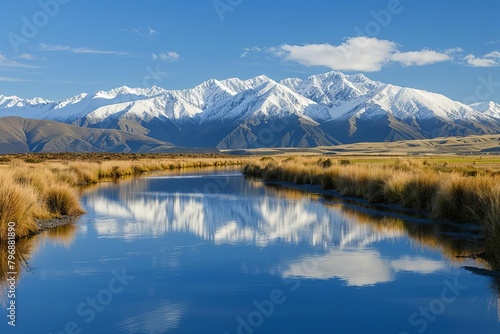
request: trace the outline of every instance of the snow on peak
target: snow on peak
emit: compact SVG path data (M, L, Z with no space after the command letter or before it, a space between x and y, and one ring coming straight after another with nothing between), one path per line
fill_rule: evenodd
M212 106L200 116L201 122L218 121L234 121L256 117L260 119L269 119L293 115L313 121L313 118L307 113L316 111L316 103L296 93L289 88L274 81L270 80L261 84L255 88L245 90L232 97L219 101Z
M30 118L51 119L67 122L94 123L110 118L127 118L143 121L147 121L155 118L168 119L179 124L185 121L195 122L239 120L248 117L261 117L265 119L293 115L316 122L353 117L378 117L389 114L399 119L411 120L437 118L448 121L459 121L464 119L480 122L489 122L495 118L500 119L500 105L493 102L485 102L468 106L450 99L442 95L420 90L385 84L371 80L362 74L347 75L341 72L333 71L303 78L289 78L276 82L263 74L249 79L230 78L224 80L210 79L193 88L180 90L168 90L155 86L148 88L134 88L123 86L89 95L84 93L67 99L53 102L39 98L29 99L0 95L0 117L9 116L18 116Z
M320 104L326 105L330 107L338 107L346 102L360 97L370 93L374 90L383 85L382 83L371 81L363 75L346 75L340 72L333 71L322 74L311 76L305 79L286 79L281 81L282 84L290 88L296 92Z
M422 90L402 87L386 84L366 96L348 102L335 110L335 118L347 118L352 117L361 118L375 118L389 114L399 119L408 120L415 120L440 119L444 121L451 122L465 119L480 122L484 117L479 113L468 106L456 101L454 101L443 95Z
M489 102L481 102L468 105L472 108L485 115L490 116L494 118L500 119L500 104L498 104L492 101L487 101Z

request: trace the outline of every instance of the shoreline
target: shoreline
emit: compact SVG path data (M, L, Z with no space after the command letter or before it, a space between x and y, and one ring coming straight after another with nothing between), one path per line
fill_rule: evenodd
M284 181L267 181L262 178L255 178L267 186L280 187L298 190L308 194L313 194L322 196L321 202L330 203L339 203L349 209L374 217L389 217L399 219L413 224L428 225L440 225L453 227L461 230L465 233L470 233L469 237L474 237L476 239L484 239L480 234L482 230L480 225L474 222L456 222L448 220L435 220L428 217L428 213L424 211L405 207L397 204L379 203L371 203L367 200L361 197L345 196L341 195L338 191L331 189L322 189L320 185L308 184L296 184L292 182ZM254 178L254 176L249 176L244 174L245 177Z
M51 160L56 157L65 158L64 154L59 155L51 154L48 160L28 162L21 160L10 161L8 165L3 165L0 175L0 245L8 240L7 229L3 228L10 222L16 222L16 240L31 236L56 227L64 225L85 213L80 202L80 191L83 187L94 184L99 184L107 180L118 180L124 177L138 177L150 172L156 172L216 167L242 166L246 159L223 155L191 156L186 157L182 155L175 157L170 155L162 159L158 156L153 159L138 159L134 156L129 156L130 160L68 160Z
M375 217L383 217L385 216L399 219L416 224L430 225L435 224L451 226L462 229L465 233L470 233L469 238L481 231L481 226L473 222L466 223L462 223L445 220L436 220L430 219L425 211L404 207L398 204L378 203L371 203L367 200L363 198L350 196L344 196L334 189L322 189L320 185L306 184L296 184L292 182L282 181L270 181L260 178L243 174L244 177L257 179L267 186L288 188L298 190L308 194L314 194L321 195L324 202L337 202L350 209ZM74 223L87 213L79 215L66 215L58 218L42 219L36 219L35 221L38 227L37 231L25 237L29 237L35 236L49 230L59 227ZM137 175L133 177L141 177L145 175ZM107 181L103 180L97 184Z
M268 157L259 159L255 159L244 167L244 174L268 182L288 182L295 185L315 186L319 189L331 191L334 197L345 198L374 207L399 211L403 208L404 215L411 217L412 212L421 213L425 218L419 221L430 227L451 224L462 230L472 229L484 250L484 255L494 271L500 271L500 172L497 161L492 159L492 164L486 164L486 157L468 161L464 158L454 161L450 160L442 163L438 160L424 159L392 159L381 160L377 163L360 159L333 159L329 157Z
M49 230L59 227L74 223L82 216L86 214L81 214L83 215L64 216L59 218L43 219L39 219L35 220L36 223L38 227L38 230L31 235L26 237L30 237L35 236Z

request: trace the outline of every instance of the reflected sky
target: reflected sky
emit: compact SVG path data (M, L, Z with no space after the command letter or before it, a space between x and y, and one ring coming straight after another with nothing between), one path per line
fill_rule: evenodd
M326 255L321 256L305 257L291 263L283 273L284 277L304 278L313 279L324 279L339 278L345 281L347 286L362 286L388 282L394 279L395 274L400 271L405 271L418 273L429 274L445 268L445 261L440 261L418 257L414 258L406 256L393 260L382 257L380 253L374 250L346 249L340 250L332 250Z
M205 178L198 176L181 176L145 179L140 184L133 184L115 189L107 189L88 197L85 205L96 218L94 225L99 237L128 239L141 238L145 239L161 237L171 232L181 232L190 233L204 240L211 241L216 244L231 243L248 243L258 246L265 246L278 240L292 244L305 243L312 246L336 247L340 249L347 247L363 247L375 242L404 236L404 232L395 230L382 233L375 231L371 226L357 224L356 219L336 210L332 210L304 195L298 199L279 198L267 193L265 188L255 187L251 184L243 182L241 175L236 173L220 176L227 178L227 183L213 189L217 193L202 193L198 190L208 184L216 184L210 175ZM179 192L178 183L189 184L193 179L205 184ZM146 191L151 183L155 183L155 188L162 191ZM233 191L238 188L238 193Z
M87 198L86 207L98 217L93 224L98 237L131 240L135 238L145 239L162 237L169 233L188 233L215 244L247 244L264 247L280 242L293 245L302 243L309 246L323 248L324 255L306 256L280 264L282 277L320 279L341 278L347 285L360 286L392 281L398 271L404 271L428 274L445 268L445 262L395 253L396 258L384 257L370 246L376 243L405 237L404 231L396 229L381 231L368 224L358 224L356 217L327 207L318 201L313 201L307 196L277 197L267 193L266 189L254 184L243 182L240 173L220 174L218 179L225 178L224 182L214 182L213 176L193 175L154 177L116 189L99 192ZM185 188L180 192L179 183L187 183L198 181L193 189ZM213 193L200 193L199 189L209 188ZM148 191L152 184L162 191ZM205 186L211 184L211 188Z
M150 305L144 305L143 308L148 311L143 311L134 316L126 319L119 324L118 330L129 333L143 333L148 334L165 333L173 329L177 328L182 317L183 312L183 308L181 305L171 304L167 302L152 309Z
M30 271L23 274L20 284L18 301L29 320L20 319L18 329L23 333L60 333L72 321L85 333L237 333L242 320L255 333L344 333L359 332L382 333L417 333L420 328L409 321L411 315L440 296L448 281L456 279L467 288L429 326L429 333L449 332L467 333L480 327L482 334L499 331L496 313L496 296L489 287L490 280L461 269L463 265L479 265L471 259L456 259L454 255L478 252L477 245L469 240L460 238L456 229L434 225L420 226L383 214L373 217L319 195L285 188L264 186L261 182L245 178L237 172L215 172L204 174L175 173L105 184L88 189L81 199L88 213L68 228L49 232L31 240ZM249 317L274 291L280 291L285 302L273 305L273 312L257 326L249 325ZM124 273L132 278L119 292L109 293L116 284L116 272ZM103 301L90 322L86 321L90 312L89 300Z

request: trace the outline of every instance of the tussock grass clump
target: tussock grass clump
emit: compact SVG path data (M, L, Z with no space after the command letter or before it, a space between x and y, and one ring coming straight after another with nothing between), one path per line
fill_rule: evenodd
M100 167L100 163L80 162L72 162L68 164L67 169L68 177L72 174L74 179L76 176L76 184L91 184L99 182Z
M395 172L388 178L384 185L383 194L384 198L386 202L392 204L399 203L403 203L403 195L410 178L412 177L410 174L402 172Z
M480 219L484 214L485 207L483 206L481 198L481 192L487 192L488 185L476 179L469 179L455 175L442 183L440 188L434 199L433 216L439 219L449 219L457 221L464 220L470 220Z
M338 168L330 168L326 170L325 169L321 175L320 183L323 189L328 190L335 189L336 184L335 183L339 176L340 172Z
M44 201L46 206L50 213L56 216L60 216L77 215L85 213L80 204L78 196L75 190L69 186L65 184L60 184L52 187L47 190L43 195Z
M37 193L34 189L27 186L16 183L10 173L5 173L0 176L0 240L7 240L8 224L10 222L15 222L16 235L29 235L37 231L37 226L34 219L35 214L38 208Z
M32 188L39 193L43 193L47 187L54 183L54 174L48 170L44 168L37 168L33 166L29 165L19 165L14 168L13 178L16 183Z
M431 210L433 204L434 198L439 188L439 184L440 182L436 175L418 173L412 177L408 178L402 190L402 204L407 207L417 209Z

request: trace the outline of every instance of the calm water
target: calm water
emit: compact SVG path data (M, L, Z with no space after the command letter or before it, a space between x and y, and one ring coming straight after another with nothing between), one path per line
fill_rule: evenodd
M72 225L49 232L18 244L18 249L26 258L17 288L17 327L9 329L5 316L0 326L0 333L358 333L500 333L497 306L497 290L491 278L474 274L462 267L483 265L472 260L457 261L455 255L472 253L479 250L473 243L460 239L458 232L452 228L410 223L383 215L369 216L321 196L284 188L265 186L260 182L247 180L236 171L212 171L205 174L171 174L104 184L86 191L82 200L88 213Z

